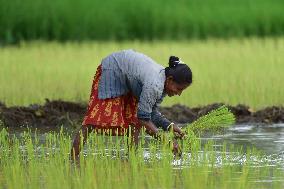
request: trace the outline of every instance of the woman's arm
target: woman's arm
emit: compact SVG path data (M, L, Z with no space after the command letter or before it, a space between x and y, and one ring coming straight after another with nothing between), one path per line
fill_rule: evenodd
M159 135L157 127L156 127L152 121L147 121L140 119L139 118L139 122L141 126L145 126L146 130L146 133L152 136L157 139L160 139L160 135ZM173 150L174 155L180 155L181 151L180 151L178 143L176 139L174 137L173 142L173 147L172 152Z
M154 107L152 112L151 115L151 119L154 124L158 127L163 129L164 131L168 131L168 128L171 123L171 122L158 111L157 108Z
M156 126L160 127L165 131L170 131L172 129L178 138L182 138L185 134L176 124L172 123L166 118L157 110L157 106L156 106L153 108L153 112L151 114L151 119Z
M141 126L145 126L146 130L147 133L151 135L151 136L158 137L158 130L156 126L161 127L162 127L164 131L168 131L171 130L170 126L171 124L172 123L163 116L161 114L157 109L157 104L159 104L163 99L163 95L161 99L159 91L154 90L153 88L149 88L147 85L143 87L140 97L138 105L138 109L137 116L139 120ZM184 135L180 128L179 128L175 125L174 124L173 131L178 133L178 136L182 136Z
M149 121L141 119L139 119L139 123L140 125L145 127L147 133L155 138L159 138L158 133L158 129L154 124L153 122L149 120Z

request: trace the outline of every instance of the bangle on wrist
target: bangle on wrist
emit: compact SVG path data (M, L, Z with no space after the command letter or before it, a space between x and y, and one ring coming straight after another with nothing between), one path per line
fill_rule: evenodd
M167 126L167 130L168 132L171 128L172 126L173 128L174 124L173 122L171 123Z

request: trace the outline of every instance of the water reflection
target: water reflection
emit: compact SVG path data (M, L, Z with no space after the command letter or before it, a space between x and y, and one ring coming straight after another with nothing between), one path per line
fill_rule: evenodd
M254 147L268 154L283 154L284 148L284 124L276 124L274 125L236 125L228 129L222 134L215 135L210 133L201 139L205 140L214 140L218 144L224 141L229 144L241 145L247 147Z

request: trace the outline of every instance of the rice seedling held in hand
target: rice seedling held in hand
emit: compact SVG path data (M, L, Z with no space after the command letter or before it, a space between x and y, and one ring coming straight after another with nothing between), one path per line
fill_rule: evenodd
M196 134L197 133L201 134L200 133L205 131L208 130L213 131L217 131L224 128L228 127L234 124L235 122L235 117L233 113L224 105L223 105L218 108L214 110L211 111L205 115L199 118L195 121L187 126L185 129L187 133L191 132L191 131Z
M199 139L198 139L197 135L199 135L206 131L211 131L215 132L228 127L234 124L235 122L235 117L233 113L224 105L223 105L218 108L209 112L206 115L202 116L192 123L183 128L184 136L180 136L179 134L174 132L174 135L173 135L175 143L175 150L174 154L180 156L181 156L182 152L181 148L178 143L179 139L183 139L185 142L189 144L189 148L192 149L192 145L198 144Z

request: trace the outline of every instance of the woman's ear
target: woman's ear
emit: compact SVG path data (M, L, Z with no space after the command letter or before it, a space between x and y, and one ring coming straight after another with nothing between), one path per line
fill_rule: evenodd
M169 76L166 78L165 85L167 91L169 88L171 88L171 87L173 83L173 76Z
M169 76L165 79L168 81L173 81L173 76Z

